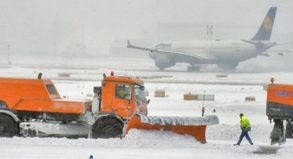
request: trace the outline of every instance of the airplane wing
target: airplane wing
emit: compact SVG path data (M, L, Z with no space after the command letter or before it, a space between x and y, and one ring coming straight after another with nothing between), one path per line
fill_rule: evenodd
M156 50L154 49L146 48L134 46L132 45L131 44L129 40L127 40L127 48L139 49L140 50L151 51L152 52Z
M284 53L288 53L293 52L293 51L289 50L273 50L269 51L265 51L264 53L275 53L279 55L280 56L284 56Z
M280 53L284 53L293 52L290 50L272 50L270 51L264 51L267 52Z
M127 44L127 48L137 49L142 50L154 52L164 54L170 56L179 56L187 58L194 58L200 61L212 61L217 59L216 57L208 54L206 54L203 52L198 52L190 54L190 53L176 51L164 50L153 49L149 48L139 47L132 45L128 39Z
M284 45L293 44L293 42L288 42L286 43L279 43L275 45Z
M265 52L261 52L263 53L258 55L263 56L269 57L270 55L267 53L276 53L281 56L284 56L283 52L284 53L293 52L290 50L266 50ZM260 48L264 45L266 45L261 42L262 41L253 41L243 40L241 41L245 42L255 45L257 49L258 47ZM292 42L287 42L289 43L282 43L276 44L275 42L275 45L285 45L292 44Z
M281 56L284 56L284 53L288 53L293 52L293 50L268 50L263 53L275 53ZM287 43L279 43L275 45L285 45L292 44L293 42L289 42Z
M196 52L191 54L189 53L175 51L163 50L156 50L153 52L155 52L171 56L179 56L183 57L196 59L200 61L211 61L216 60L216 57L212 56L213 55L206 54L203 52Z

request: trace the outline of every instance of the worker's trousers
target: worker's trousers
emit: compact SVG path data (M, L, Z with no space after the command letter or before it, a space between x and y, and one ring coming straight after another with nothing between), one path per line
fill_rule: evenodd
M250 137L249 136L248 131L242 130L242 132L237 143L237 145L240 145L242 141L242 140L245 136L246 138L252 146L253 144L253 143Z

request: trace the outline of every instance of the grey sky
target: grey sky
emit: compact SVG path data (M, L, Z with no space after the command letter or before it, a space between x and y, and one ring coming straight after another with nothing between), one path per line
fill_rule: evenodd
M92 54L107 53L112 42L117 39L123 40L130 39L141 39L143 32L155 32L157 28L158 23L183 23L213 24L215 28L219 25L235 25L241 33L241 26L255 28L255 33L268 10L272 6L277 6L278 8L276 19L273 32L293 32L293 0L187 0L85 0L0 0L0 12L1 16L0 21L0 50L3 50L9 43L12 53L32 53L30 52L66 53L77 50L78 45L83 44L86 46L86 52ZM253 36L244 32L235 36L235 39L249 39Z

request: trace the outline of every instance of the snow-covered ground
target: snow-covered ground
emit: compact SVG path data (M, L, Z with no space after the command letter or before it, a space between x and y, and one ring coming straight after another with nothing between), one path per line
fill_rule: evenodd
M48 78L52 79L62 97L71 98L89 98L94 86L98 86L102 77L102 73L108 74L113 70L117 74L122 75L137 76L144 78L146 89L149 93L148 97L151 101L149 105L149 115L170 116L201 116L201 107L204 105L206 109L206 114L216 114L219 118L221 124L208 126L206 136L207 140L207 144L201 144L192 137L179 135L170 132L154 131L132 130L122 139L77 139L55 138L25 138L21 137L7 138L0 138L0 159L88 159L91 154L96 159L108 159L112 158L123 159L163 159L182 158L186 159L203 158L215 158L220 159L235 158L242 159L253 158L257 159L278 158L287 159L292 158L293 152L293 141L288 139L286 144L274 154L259 154L253 153L258 150L258 146L250 146L246 139L244 139L241 146L233 146L237 141L240 134L239 121L239 113L244 113L250 120L252 127L250 135L255 145L269 145L270 141L269 136L273 126L267 119L265 114L266 98L266 92L263 87L270 82L270 78L274 77L276 83L293 83L292 78L292 73L278 72L254 73L227 73L212 71L207 71L195 73L185 72L186 67L180 65L164 72L157 71L152 61L121 62L113 61L114 62L96 61L91 63L90 60L85 65L81 65L81 61L73 61L67 65L50 65L46 64L24 65L20 63L11 65L0 65L0 77L21 77L36 78L39 72L43 72L43 78ZM188 93L197 94L205 94L203 93L215 95L215 101L189 101L183 100L183 96ZM159 89L166 91L166 97L162 98L154 97L154 92ZM254 96L257 101L244 101L247 96ZM59 77L60 73L67 73L71 77ZM223 74L227 75L227 77L216 77Z

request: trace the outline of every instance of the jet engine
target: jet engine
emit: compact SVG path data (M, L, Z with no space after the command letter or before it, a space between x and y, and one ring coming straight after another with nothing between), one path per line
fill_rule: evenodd
M158 56L155 60L155 64L159 69L160 70L164 70L164 68L170 67L175 65L176 63L175 61L166 56L162 55L160 56Z

